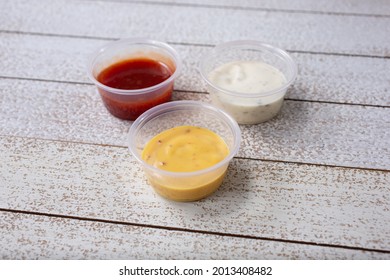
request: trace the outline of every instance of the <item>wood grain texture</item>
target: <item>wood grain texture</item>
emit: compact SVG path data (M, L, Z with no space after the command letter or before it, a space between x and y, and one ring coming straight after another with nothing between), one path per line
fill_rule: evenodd
M0 165L0 208L82 217L183 229L232 234L249 237L267 238L297 241L390 251L390 210L388 202L390 198L390 172L372 171L343 168L326 167L234 159L228 170L228 174L221 188L211 197L195 203L179 203L166 200L156 195L146 181L141 167L129 153L127 148L59 142L12 137L0 137L0 151L2 158Z
M384 17L353 17L304 13L297 17L295 13L281 13L255 10L213 9L202 7L156 5L138 3L74 1L5 1L0 17L0 26L1 30L84 36L94 36L111 38L132 37L148 37L160 40L182 43L214 44L226 41L241 39L254 39L266 42L287 49L293 50L380 56L389 56L388 34L390 33L390 18ZM159 15L151 20L149 15Z
M322 13L348 14L353 15L377 16L379 15L386 16L390 15L390 3L386 0L373 0L369 1L363 0L346 0L342 1L334 0L318 0L314 1L310 0L293 0L295 1L285 0L272 1L262 0L241 0L238 4L236 0L226 0L222 1L218 0L143 0L141 2L158 3L165 3L169 5L175 4L178 5L201 5L214 7L242 9L255 9L276 10L282 12L299 12ZM127 1L125 0L103 0L106 1Z
M377 58L329 55L298 53L292 53L299 67L299 75L287 94L287 98L322 101L353 103L372 105L390 106L390 75L382 75L377 73L385 73L390 67L390 60ZM86 63L92 52L110 40L100 40L17 34L0 33L0 57L3 66L0 70L0 76L49 80L69 82L91 83L87 77ZM193 46L173 45L180 55L183 63L183 70L176 83L176 89L206 92L205 83L203 83L197 68L202 57L212 47L200 46Z
M383 108L290 101L286 101L280 115L271 121L262 124L249 126L241 125L243 141L238 157L312 163L367 168L390 169L390 129L389 108ZM127 146L126 137L132 122L119 120L109 115L92 85L81 85L9 79L0 79L0 134L68 141ZM208 94L174 92L174 99L190 99L210 102Z
M390 66L390 2L383 0L334 0L260 1L170 0L124 1L41 1L1 1L0 18L0 198L0 259L390 259L390 103L388 70ZM231 40L254 39L272 44L290 51L299 64L299 77L287 94L288 99L278 117L264 124L242 127L243 141L239 154L232 161L222 187L210 197L194 203L179 203L166 200L156 195L146 181L141 167L127 151L126 138L131 122L118 120L106 111L94 87L86 76L86 61L89 54L99 46L115 39L126 37L146 37L168 42L178 50L184 65L182 76L176 82L175 100L190 99L211 102L197 71L198 61L213 45Z
M1 225L0 230L0 259L117 259L333 259L385 259L389 255L373 252L307 245L220 236L140 227L136 226L111 224L107 223L76 220L14 213L0 212Z

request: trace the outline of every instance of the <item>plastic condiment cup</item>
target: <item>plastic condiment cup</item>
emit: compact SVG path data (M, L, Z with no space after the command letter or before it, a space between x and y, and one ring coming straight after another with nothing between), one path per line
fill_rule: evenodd
M132 39L123 39L108 44L98 49L91 57L88 64L88 76L97 87L99 93L105 106L111 114L119 118L129 120L134 120L145 111L157 105L171 100L174 81L180 73L181 66L181 62L177 53L172 47L165 43L143 38L134 38ZM145 88L129 90L113 88L99 82L97 78L101 71L116 63L132 59L152 59L167 66L172 74L169 78L158 84Z
M132 125L129 131L128 138L128 143L129 149L138 162L140 162L150 183L156 192L167 199L178 201L195 201L206 197L216 191L221 184L226 173L229 163L239 150L241 139L241 131L236 121L228 114L212 105L196 101L172 101L155 107L142 114ZM184 125L196 126L208 129L220 136L225 142L229 149L229 154L223 160L208 168L191 172L174 172L162 170L150 165L142 159L142 151L151 138L164 131L171 128Z
M225 43L218 45L209 52L201 59L200 66L200 73L208 88L213 104L223 109L233 116L239 124L255 124L264 122L276 116L281 109L287 88L292 84L296 77L297 73L297 65L291 56L284 50L256 41L234 41ZM236 62L237 61L247 61L251 62L255 61L267 64L277 69L284 75L285 83L280 87L267 91L260 91L256 93L247 93L231 91L218 85L214 82L210 80L210 73L219 67L228 63Z

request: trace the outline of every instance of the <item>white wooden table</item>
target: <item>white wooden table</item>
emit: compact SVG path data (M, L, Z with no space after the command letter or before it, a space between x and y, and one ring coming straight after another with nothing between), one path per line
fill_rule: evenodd
M0 0L0 259L390 259L390 2L385 0L311 1L198 0L104 1L44 1ZM86 73L86 59L93 50L112 40L129 37L146 37L167 42L177 49L184 63L183 74L177 81L173 99L191 99L209 102L209 97L197 71L197 65L202 54L216 44L232 40L245 39L259 40L285 49L291 53L299 65L299 76L287 95L281 115L267 123L242 127L243 143L237 157L233 161L223 185L212 197L193 203L177 203L162 199L149 187L139 165L129 153L126 144L126 135L132 122L115 119L105 109Z

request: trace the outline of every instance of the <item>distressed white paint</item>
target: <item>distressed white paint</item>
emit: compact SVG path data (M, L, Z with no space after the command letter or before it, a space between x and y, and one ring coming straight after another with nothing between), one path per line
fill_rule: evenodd
M79 1L24 1L18 0L5 2L3 11L0 15L0 26L1 30L84 36L93 36L113 38L132 37L149 37L154 39L174 42L208 44L214 44L226 41L241 39L253 39L262 41L288 49L306 51L388 56L390 51L388 42L388 35L390 31L390 17L361 17L303 13L298 15L294 13L284 13L254 10L215 9L203 7L152 5L145 3L103 2Z
M307 245L221 236L148 228L133 226L48 217L1 212L0 217L2 224L0 231L0 259L7 259L333 259L385 259L390 255L380 253Z
M390 173L386 172L324 167L234 159L228 170L228 174L220 190L211 197L195 203L178 203L165 200L156 195L146 181L141 167L129 153L126 148L58 142L10 137L2 137L0 144L2 159L0 163L0 174L2 190L0 194L0 207L5 208L110 220L187 229L236 234L251 236L351 246L375 249L390 250L390 217L389 213L390 187Z
M305 102L286 101L280 115L271 121L262 124L241 126L243 139L243 144L238 154L241 157L260 158L345 166L390 169L390 129L389 108L381 108ZM78 141L83 142L127 146L126 137L132 122L119 120L108 114L92 85L80 85L7 79L0 79L0 99L2 106L0 113L0 134L68 141ZM210 102L208 94L174 92L175 99L192 99Z
M345 0L341 1L337 0L293 0L295 1L287 0L270 1L268 0L240 0L239 3L235 0L226 0L222 1L218 0L143 0L143 2L172 4L173 3L180 5L202 5L225 8L244 8L248 9L252 8L259 9L269 9L284 12L289 11L319 13L339 13L355 15L355 14L371 16L381 15L386 16L390 15L390 3L386 0ZM114 0L117 1L127 1L125 0ZM106 1L113 1L111 0L103 0Z
M114 38L141 36L172 42L184 59L184 71L176 87L189 92L175 92L174 98L209 101L208 96L190 91L205 91L197 76L196 67L201 54L217 43L237 39L257 39L291 50L300 67L300 76L288 94L289 98L389 106L389 77L377 73L387 73L390 53L388 37L390 29L389 4L384 1L316 1L225 1L226 7L196 7L189 5L87 1L2 1L0 13L0 76L14 77L0 81L0 209L35 211L47 214L103 219L99 222L12 213L0 211L0 259L101 258L184 258L359 259L389 259L389 254L363 251L369 249L390 251L389 172L363 169L390 169L389 108L287 101L280 116L264 125L242 126L243 145L238 156L254 159L234 159L222 188L209 198L195 203L174 203L158 197L148 185L139 166L126 150L126 134L131 123L115 119L106 112L92 86L71 83L86 83L85 66L87 55L98 46ZM254 239L249 237L348 246L355 249L345 249ZM362 169L331 167L253 160L258 158L357 167ZM109 223L102 220L128 222L139 226L128 226ZM63 82L40 82L26 79L58 80ZM238 6L260 8L256 10L230 8ZM235 234L243 237L222 236L218 233ZM205 0L185 0L189 3L200 3ZM177 228L168 231L160 227ZM203 230L209 234L193 233ZM82 36L103 38L98 40Z
M291 53L297 62L299 69L299 75L288 93L287 98L353 103L373 105L385 105L390 106L390 75L383 75L390 67L390 59L342 56L296 53ZM27 78L72 82L90 83L87 77L86 68L87 61L93 51L109 41L75 38L68 38L0 33L0 59L4 67L0 67L0 76ZM183 64L183 69L181 75L176 82L176 88L181 90L206 91L206 85L202 81L198 69L200 58L212 47L172 45L180 54Z

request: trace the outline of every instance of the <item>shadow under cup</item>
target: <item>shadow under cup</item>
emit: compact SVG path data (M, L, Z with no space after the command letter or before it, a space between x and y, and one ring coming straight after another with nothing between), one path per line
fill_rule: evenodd
M114 42L103 47L93 54L88 66L88 73L89 77L95 84L105 106L110 113L116 117L127 120L134 120L144 112L153 107L171 100L172 93L175 79L178 76L181 66L178 54L172 47L164 43L152 40L144 39L125 39ZM101 72L107 68L119 62L132 59L150 59L162 64L168 68L171 73L169 78L158 84L146 88L136 89L119 89L110 87L98 81L98 77Z

